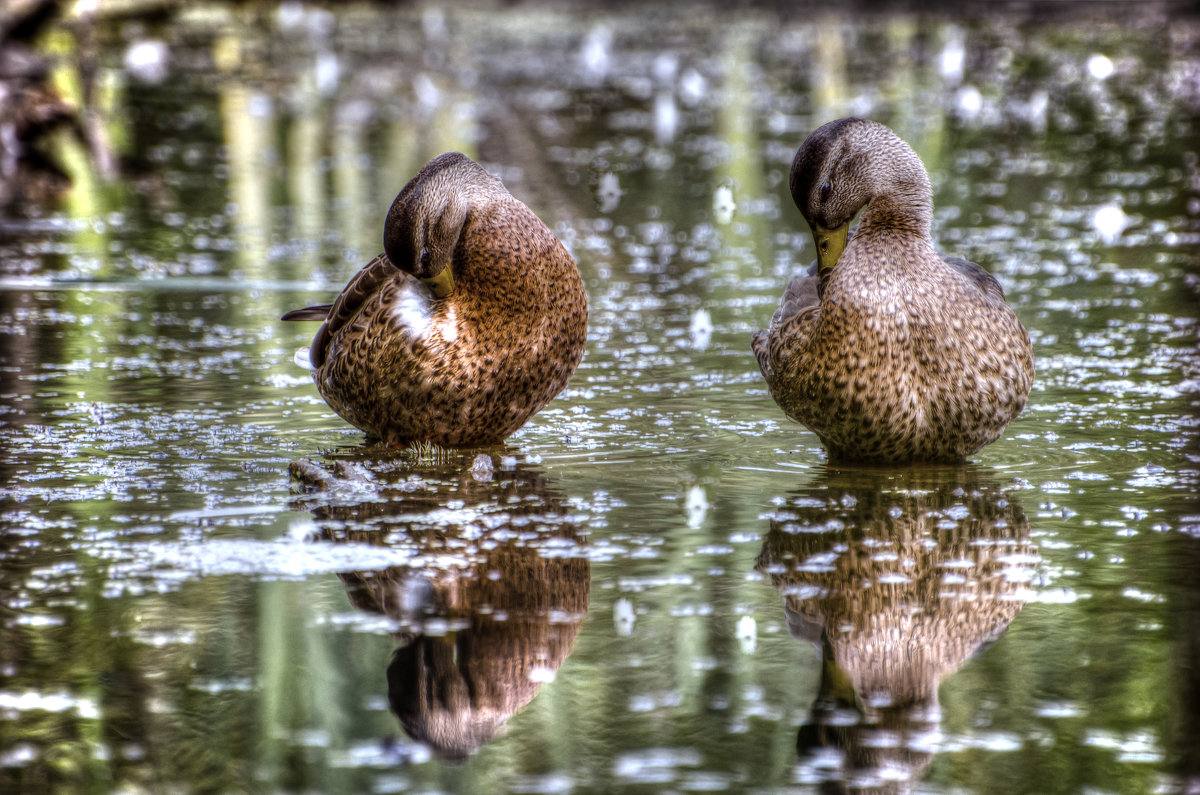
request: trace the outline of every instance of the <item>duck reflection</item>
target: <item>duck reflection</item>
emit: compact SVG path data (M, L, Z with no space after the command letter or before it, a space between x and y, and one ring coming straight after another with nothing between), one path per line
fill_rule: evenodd
M920 776L932 757L941 717L936 692L940 680L961 667L967 659L999 637L1021 608L1037 556L1027 520L1018 502L985 473L971 467L892 470L828 470L817 486L796 494L770 519L770 529L757 563L783 596L787 626L792 636L814 643L822 663L820 688L807 723L800 728L797 744L805 780L820 783L824 791L900 791Z
M590 562L581 551L582 535L561 494L550 488L541 473L521 463L498 469L485 453L474 460L455 455L431 465L365 465L361 462L335 461L330 469L305 460L292 463L292 474L311 492L303 507L312 511L327 538L407 548L413 555L410 564L379 571L356 571L339 574L355 607L392 618L399 645L387 670L388 700L410 737L428 745L443 760L461 760L480 748L554 676L571 651L589 604Z

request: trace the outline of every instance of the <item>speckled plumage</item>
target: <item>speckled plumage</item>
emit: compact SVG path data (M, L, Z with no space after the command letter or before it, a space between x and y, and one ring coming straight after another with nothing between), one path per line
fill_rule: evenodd
M1034 374L1032 349L1027 333L1005 301L1000 284L977 264L937 254L931 241L932 193L926 171L914 151L884 125L860 119L843 119L823 126L805 141L792 164L791 187L796 204L814 230L844 228L861 208L861 220L834 265L792 279L768 329L755 334L752 347L773 398L785 412L818 435L833 460L886 463L961 460L995 439L1026 404Z
M283 319L324 320L313 341L310 356L318 389L331 408L350 423L394 446L429 443L450 448L497 444L513 433L563 389L582 358L587 330L587 300L580 274L565 247L529 208L509 194L500 181L460 153L446 153L429 162L399 194L387 216L384 251L355 276L332 305L289 312ZM445 268L453 275L453 290L437 299L429 285Z

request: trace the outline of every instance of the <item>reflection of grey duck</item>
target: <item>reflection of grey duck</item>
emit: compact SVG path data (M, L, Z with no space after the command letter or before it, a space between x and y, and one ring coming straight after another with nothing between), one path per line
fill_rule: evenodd
M1029 524L1017 500L984 474L969 468L924 468L899 470L831 471L820 490L806 489L775 515L757 563L782 595L789 632L819 647L822 665L820 690L810 721L799 731L801 755L830 744L842 749L845 768L830 775L868 777L873 770L906 771L906 778L916 778L931 759L927 738L938 727L938 682L961 667L970 656L1000 636L1021 609L1036 560Z
M931 240L932 191L925 169L914 151L883 124L852 117L824 125L805 141L793 161L790 192L814 233L818 254L818 275L793 278L768 329L755 334L752 346L773 398L787 414L818 434L833 460L880 462L960 460L994 440L1025 405L1034 375L1031 343L994 278L974 263L938 255ZM861 208L862 217L852 236L848 236L849 224Z
M465 470L466 460L448 460L411 471L393 467L377 476L370 465L334 463L334 473L307 460L293 463L292 474L315 491L297 506L310 509L331 539L382 545L415 553L412 564L379 570L340 573L352 603L361 610L384 614L396 622L398 647L387 670L389 703L410 736L429 745L441 759L461 760L481 747L551 679L571 652L588 608L591 563L583 552L569 550L586 542L564 499L541 474L522 465L504 471ZM460 506L447 512L451 499ZM346 498L357 491L359 502Z
M429 162L403 189L390 208L385 227L384 252L356 275L333 304L288 312L284 320L323 320L309 353L319 391L334 411L360 429L397 447L424 441L447 447L497 444L511 434L562 390L582 357L587 327L587 301L579 271L563 245L529 208L509 194L500 181L460 153L446 153Z

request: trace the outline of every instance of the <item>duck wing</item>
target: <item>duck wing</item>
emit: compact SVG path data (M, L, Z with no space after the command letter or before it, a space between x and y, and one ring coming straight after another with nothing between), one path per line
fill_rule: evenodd
M803 272L793 276L786 287L779 306L772 317L769 329L770 334L776 334L783 325L806 310L816 309L819 305L824 286L818 274L818 264L814 261L810 267Z
M819 311L822 286L819 281L817 263L815 262L806 271L795 276L790 280L781 299L779 307L773 315L768 329L757 333L753 336L751 346L764 376L769 382L773 379L780 357L793 341L792 337L798 333L803 335L801 324L808 315L814 315Z
M987 271L983 267L962 258L942 255L942 261L970 280L986 296L996 298L1003 302L1005 298L1004 292L998 281Z
M332 304L304 308L286 313L282 319L289 321L320 320L324 322L316 334L310 349L310 359L314 368L320 368L325 360L327 347L332 336L353 318L368 299L384 285L401 273L384 254L380 254L356 274Z

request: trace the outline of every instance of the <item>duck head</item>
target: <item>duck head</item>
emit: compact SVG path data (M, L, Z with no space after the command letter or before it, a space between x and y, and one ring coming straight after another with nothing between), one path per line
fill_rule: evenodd
M446 298L455 290L451 263L465 224L473 210L508 195L501 182L463 154L451 151L434 158L402 189L391 206L385 223L384 252L394 265L424 282L436 298Z
M790 189L795 202L813 231L820 272L825 273L834 267L847 244L850 223L858 212L867 206L861 226L884 222L891 229L906 228L919 235L928 236L932 217L932 190L923 165L911 147L883 124L859 118L845 118L825 124L807 138L796 154L790 174Z

